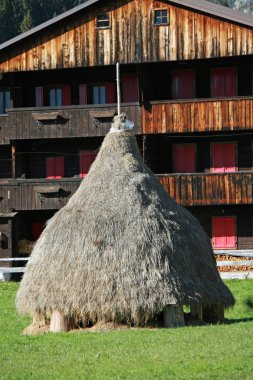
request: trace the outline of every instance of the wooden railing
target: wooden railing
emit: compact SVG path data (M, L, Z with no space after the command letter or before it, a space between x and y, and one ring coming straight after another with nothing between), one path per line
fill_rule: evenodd
M238 204L252 204L253 200L253 172L236 172L232 173L209 173L177 174L159 175L158 177L160 181L171 196L178 204L185 206L221 205Z
M106 105L69 106L61 107L25 108L9 109L8 115L2 123L8 123L8 129L5 128L2 134L2 139L9 140L39 139L44 138L67 138L100 136L104 136L110 129L113 118L116 113L116 105L112 104ZM138 103L126 103L122 105L122 112L126 113L129 119L135 123L135 133L141 133L141 108ZM0 132L0 141L1 139L1 130ZM1 120L0 125L1 128Z
M157 101L144 104L142 124L142 133L146 134L159 133L172 133L195 132L220 131L225 130L240 130L253 129L253 97L240 97L236 98L212 99L197 99L181 101Z
M64 206L80 185L81 179L79 178L70 178L72 179L52 180L10 180L0 185L0 212L8 212L12 210L18 211L23 210L48 210L50 209L57 210Z

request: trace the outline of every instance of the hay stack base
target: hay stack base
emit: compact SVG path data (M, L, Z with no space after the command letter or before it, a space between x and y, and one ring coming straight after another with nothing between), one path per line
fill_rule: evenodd
M131 326L144 326L164 313L166 327L184 325L182 310L184 305L196 308L214 310L217 306L228 307L234 304L234 297L222 281L217 270L210 240L195 217L174 202L148 167L143 163L135 136L131 131L117 130L108 134L88 174L66 206L56 213L47 225L34 247L17 295L16 304L20 313L47 316L52 315L51 331L66 331L66 321L72 321L76 327L100 323L125 324Z

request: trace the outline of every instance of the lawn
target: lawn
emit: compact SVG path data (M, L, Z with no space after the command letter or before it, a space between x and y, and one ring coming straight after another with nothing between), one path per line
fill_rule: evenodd
M47 334L39 336L21 336L21 330L29 324L30 320L25 317L21 317L16 314L14 304L15 295L18 285L13 283L0 283L0 379L13 380L62 379L66 380L93 379L153 379L195 379L217 379L228 380L253 379L253 307L247 304L247 299L253 296L253 280L227 281L237 300L237 305L226 313L226 317L232 320L231 324L156 330L145 329L116 332L92 333Z

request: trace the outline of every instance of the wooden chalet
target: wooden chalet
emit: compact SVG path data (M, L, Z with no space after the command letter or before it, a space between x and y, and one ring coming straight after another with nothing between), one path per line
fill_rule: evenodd
M23 34L0 45L0 258L16 257L20 254L19 245L20 240L36 241L47 220L65 204L78 187L82 178L86 175L116 112L115 65L118 60L121 65L122 108L135 123L138 142L145 160L174 199L187 208L197 217L212 241L215 250L253 250L253 17L203 0L90 0Z

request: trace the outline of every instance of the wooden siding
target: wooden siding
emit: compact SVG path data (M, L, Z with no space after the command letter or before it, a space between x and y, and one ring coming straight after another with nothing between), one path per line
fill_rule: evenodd
M9 130L10 126L9 123L9 119L8 114L4 115L0 115L0 145L9 144Z
M35 180L26 180L20 181L10 180L6 183L0 185L0 212L8 212L13 209L17 211L34 210L57 210L64 206L78 188L81 180L78 178L69 180L65 179L61 180ZM59 193L56 192L60 189Z
M239 173L219 174L191 174L157 175L158 178L165 189L178 204L185 206L229 205L232 204L236 205L253 204L253 172ZM50 180L9 180L4 183L0 184L0 212L8 212L11 210L19 211L32 210L57 210L64 206L80 185L81 179L78 178L74 179ZM57 193L60 188L61 190Z
M185 60L253 54L253 30L239 25L176 6L161 1L149 0L110 0L101 5L93 6L44 30L8 48L2 53L0 61L0 71L6 72L81 67L115 64L118 60L122 63L135 63ZM154 12L156 8L168 9L169 24L164 26L153 26ZM111 17L111 25L109 29L102 30L96 29L96 15L110 11Z
M233 204L235 205L248 204L252 204L253 200L253 172L239 172L237 173L213 174L187 174L159 175L158 177L165 189L178 204L185 206L225 205Z
M116 106L111 105L109 106L75 106L55 108L48 108L40 109L36 108L14 109L9 112L8 122L10 127L8 131L10 140L15 140L51 138L66 138L85 137L104 136L110 129L113 116L116 114ZM126 112L129 119L135 122L135 130L137 134L141 132L141 109L137 104L133 104L122 105L122 112Z
M229 130L244 130L253 128L253 97L241 98L230 99L207 99L184 101L177 101L151 102L145 105L143 111L142 131L144 134L157 133L173 133L196 132L201 132Z

